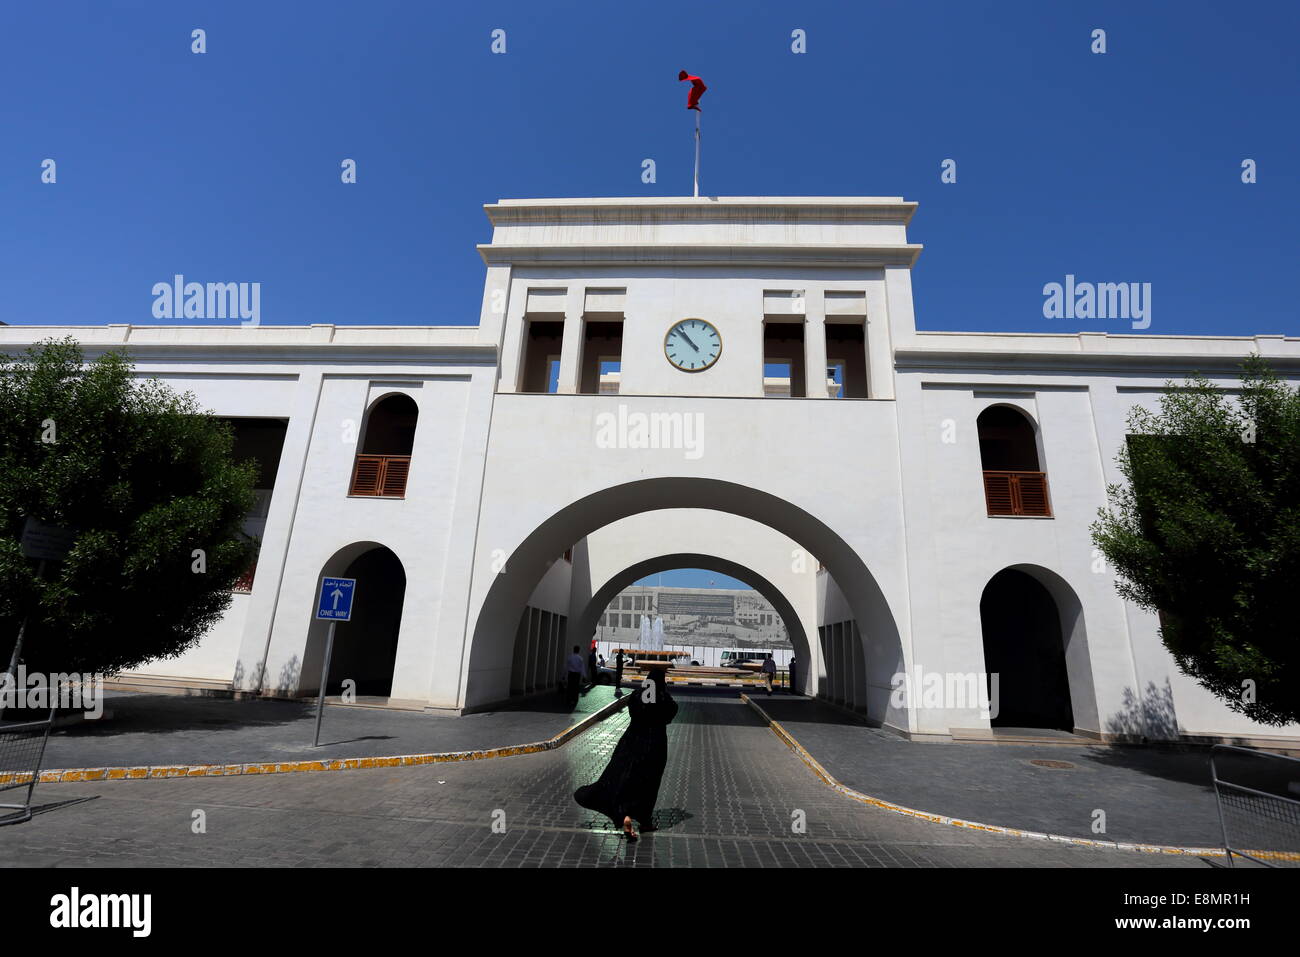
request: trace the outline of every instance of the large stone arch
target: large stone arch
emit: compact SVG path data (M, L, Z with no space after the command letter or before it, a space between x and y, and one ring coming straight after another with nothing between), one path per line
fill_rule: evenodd
M864 640L867 717L907 729L908 715L890 703L891 677L905 669L905 659L897 622L881 589L861 557L839 534L811 513L789 501L756 488L716 479L692 477L661 477L620 484L589 494L556 511L527 535L509 555L487 589L475 618L460 697L466 709L475 709L508 698L513 658L513 644L520 616L529 596L556 557L597 529L630 515L662 509L701 508L736 514L768 526L799 543L808 553L808 561L820 560L845 594Z
M576 619L571 633L576 641L583 641L594 632L600 616L613 598L626 587L647 576L678 568L697 568L713 571L743 580L773 605L787 629L798 661L804 664L804 681L811 656L811 645L801 617L785 594L769 580L745 565L716 556L696 553L675 553L660 556L633 564L611 578L596 591Z

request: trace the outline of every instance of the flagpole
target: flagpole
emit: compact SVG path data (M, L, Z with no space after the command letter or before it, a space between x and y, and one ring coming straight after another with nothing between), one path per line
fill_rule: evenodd
M700 119L701 114L698 108L695 112L696 117L695 134L695 159L694 182L694 197L699 198L700 145L701 140Z

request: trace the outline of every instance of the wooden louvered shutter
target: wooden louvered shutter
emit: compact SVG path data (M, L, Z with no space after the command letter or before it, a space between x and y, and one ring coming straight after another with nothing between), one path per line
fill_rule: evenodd
M1015 511L1011 476L1004 472L984 472L984 481L987 509L988 515L1014 515Z
M350 495L378 495L383 468L383 457L371 455L357 455L350 491Z
M380 485L381 490L378 494L395 497L404 497L410 465L410 456L388 456L386 461Z
M1047 516L1051 515L1048 503L1047 490L1045 473L1025 473L1017 477L1019 488L1020 514L1035 516Z
M1042 472L1023 472L985 471L983 475L987 509L987 514L991 516L1015 515L1020 516L1051 517L1048 496L1046 474Z

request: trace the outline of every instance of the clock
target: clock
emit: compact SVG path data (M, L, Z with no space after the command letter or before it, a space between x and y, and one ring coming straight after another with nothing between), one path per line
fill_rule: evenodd
M688 372L699 372L709 368L718 360L722 347L721 336L711 323L699 318L687 318L676 323L669 330L664 339L664 350L668 361L678 369Z

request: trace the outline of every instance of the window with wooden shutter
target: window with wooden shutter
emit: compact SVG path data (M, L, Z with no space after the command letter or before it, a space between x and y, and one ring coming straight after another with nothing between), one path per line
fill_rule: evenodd
M403 393L395 393L384 398L373 406L366 418L363 445L356 456L348 495L353 496L405 498L419 408L413 398Z
M1022 516L1051 517L1046 472L1040 471L1035 429L1029 418L1020 409L1004 405L995 405L987 408L980 414L977 423L987 514L991 516Z
M985 471L983 475L987 512L991 516L1005 515L1051 517L1048 499L1046 474L1042 472Z

